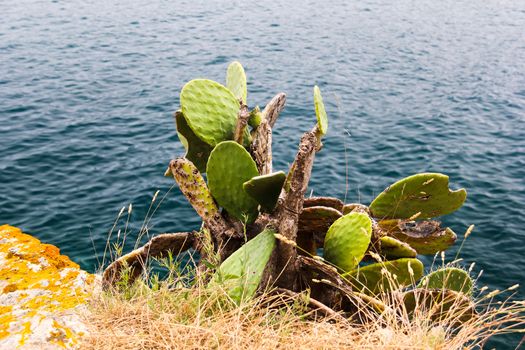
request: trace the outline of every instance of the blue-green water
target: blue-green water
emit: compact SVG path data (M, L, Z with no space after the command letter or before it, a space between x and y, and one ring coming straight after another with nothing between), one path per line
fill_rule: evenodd
M15 225L60 248L90 271L98 265L91 238L100 256L108 233L120 208L133 202L128 241L134 241L156 189L166 194L174 182L162 176L170 159L183 153L171 115L178 107L178 93L185 82L198 76L223 81L227 63L238 58L245 66L249 81L249 103L264 105L277 91L288 93L287 108L278 121L274 139L275 168L284 171L292 160L300 135L314 124L312 85L321 85L330 120L330 132L316 160L311 187L312 192L367 203L394 180L419 171L439 171L450 175L452 187L466 187L469 193L467 205L444 221L460 234L472 223L477 226L461 254L467 263L477 261L476 271L485 270L479 284L501 289L524 280L525 206L525 5L524 1L386 1L382 0L317 2L311 1L127 1L120 4L109 1L28 1L0 1L0 222ZM175 187L154 215L150 224L150 234L199 228L199 220Z

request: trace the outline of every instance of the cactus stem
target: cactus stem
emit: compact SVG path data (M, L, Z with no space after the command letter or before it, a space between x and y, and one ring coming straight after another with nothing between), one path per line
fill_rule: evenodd
M292 166L294 169L289 183L290 189L285 195L279 209L280 213L278 216L280 229L278 231L286 237L295 240L297 231L297 224L293 225L294 229L290 229L293 227L286 227L288 219L296 223L298 222L299 213L302 211L304 200L304 195L307 189L315 156L316 151L318 147L318 141L315 130L304 134L301 140L298 152Z
M274 97L265 107L262 113L264 120L268 121L269 125L272 129L280 113L283 109L286 101L286 94L281 92Z
M265 175L272 173L272 130L270 126L266 120L258 126L255 132L251 146L251 153L255 161L260 174Z
M253 139L250 149L258 168L260 175L266 175L272 173L272 129L280 113L284 107L286 100L286 95L283 93L279 93L267 104L262 113L263 117L263 121L261 123L255 130L252 135Z
M241 100L241 106L239 111L238 116L237 122L234 134L234 140L237 142L242 145L243 141L244 131L247 125L250 115L247 105L243 104Z
M296 241L298 229L299 213L302 211L304 199L311 173L316 151L319 143L314 129L304 134L301 139L296 157L292 166L294 169L293 173L289 178L289 191L283 191L281 195L282 197L275 211L273 222L273 226L278 227L277 231L289 240ZM273 271L268 272L267 277L272 276L277 276L277 285L283 287L294 290L297 289L299 264L297 262L297 250L295 246L284 244L278 244L274 252L273 256L275 263L271 264ZM268 279L263 279L265 285L270 282Z

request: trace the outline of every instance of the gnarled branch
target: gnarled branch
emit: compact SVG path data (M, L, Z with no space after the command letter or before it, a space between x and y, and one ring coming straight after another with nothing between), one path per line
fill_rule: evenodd
M303 208L304 196L307 189L316 152L319 148L320 141L317 136L317 126L313 130L304 134L299 145L299 149L287 180L286 188L283 191L271 223L286 240L279 240L270 260L271 269L266 270L262 280L269 284L272 281L276 281L276 286L298 291L298 265L296 244L298 227L299 215Z
M266 119L258 126L255 132L254 138L251 145L251 152L253 156L260 174L265 175L272 173L272 131L271 127Z
M267 104L262 112L264 120L268 121L270 128L274 128L273 127L280 113L283 109L286 101L286 93L279 93Z
M263 121L261 123L252 134L253 140L250 149L258 168L260 174L264 175L272 173L272 129L280 113L284 107L286 100L286 95L283 93L279 93L267 104L262 113L263 117Z
M243 140L244 132L246 128L250 115L247 105L243 104L241 100L241 107L239 111L238 116L236 127L234 133L234 140L238 143L242 145L243 144Z
M113 285L121 279L123 270L129 268L130 270L129 283L132 283L143 271L149 258L160 258L168 256L170 252L175 255L187 250L194 244L195 232L181 232L179 233L167 233L158 235L152 238L147 244L124 255L113 262L104 270L103 277L103 287L107 288Z
M288 239L295 240L296 237L299 215L303 208L304 198L310 178L315 156L319 142L316 133L317 126L313 130L304 134L299 145L299 149L294 162L291 167L293 171L287 180L286 188L281 195L282 197L277 209L277 218L279 230L278 231Z

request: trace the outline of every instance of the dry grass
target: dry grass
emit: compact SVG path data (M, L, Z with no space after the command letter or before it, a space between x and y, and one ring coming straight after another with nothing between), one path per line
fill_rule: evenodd
M365 303L359 305L360 317L368 322L351 321L338 315L331 318L314 318L315 312L307 306L308 295L290 297L268 292L237 305L220 286L208 287L206 282L209 276L181 269L179 262L169 257L159 263L169 272L162 281L147 268L148 273L139 281L129 287L124 276L122 283L113 290L97 294L90 303L90 312L84 316L90 332L84 339L81 349L318 349L479 349L493 336L508 333L525 333L525 301L512 301L517 285L502 291L490 291L484 286L468 304L477 311L473 317L465 319L466 310L464 299L454 298L425 307L427 299L417 298L419 302L414 312L410 312L403 301L401 290L385 295L381 301L383 312L378 312ZM112 233L125 208L122 209L109 235L104 258L107 252L112 260L121 255L128 231L129 216L132 210L130 205L124 231L118 231L116 242L110 243ZM141 228L137 239L148 234L148 219ZM149 208L148 213L157 211L158 206ZM445 256L442 252L442 266L436 267L445 267ZM459 259L446 265L455 266ZM510 349L520 344L508 344ZM395 284L395 279L390 281L391 286ZM208 264L218 265L217 261ZM470 234L471 227L464 238Z
M525 321L525 304L521 302L502 301L498 303L492 299L505 291L478 295L475 306L478 312L476 316L460 324L458 320L465 312L464 304L459 301L454 301L450 311L436 321L436 309L444 305L435 305L431 308L419 307L411 314L395 293L382 301L387 309L381 313L373 312L367 305L362 305L362 312L371 321L360 323L328 318L313 320L311 310L306 305L307 296L291 297L266 293L237 306L220 287L207 288L199 276L191 288L183 286L178 276L169 276L167 280L160 282L155 278L149 278L149 288L143 281L127 287L98 295L91 303L91 313L85 318L92 331L86 338L82 348L87 349L293 349L301 348L312 349L470 349L481 348L487 339L497 334L512 332L523 332Z

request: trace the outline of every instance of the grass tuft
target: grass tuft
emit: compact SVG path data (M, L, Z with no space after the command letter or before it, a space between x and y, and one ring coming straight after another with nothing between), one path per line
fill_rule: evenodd
M177 349L181 348L202 349L276 349L295 349L299 348L318 349L336 348L363 349L475 349L482 347L490 337L500 334L525 331L525 302L511 300L512 294L504 300L496 301L497 297L513 292L517 287L513 286L503 291L493 291L486 294L484 289L469 305L477 310L477 314L465 320L465 299L450 300L444 297L441 303L426 303L425 295L418 299L418 305L415 311L407 309L400 290L381 298L382 313L364 304L360 308L363 314L354 321L339 317L313 317L312 309L308 305L309 296L305 294L291 295L278 294L271 290L263 293L250 300L245 300L239 305L232 300L221 286L208 287L209 274L197 271L182 274L180 264L170 256L158 263L168 270L167 277L160 279L158 274L150 272L130 286L125 285L125 279L113 289L96 295L91 301L86 320L90 330L83 343L84 349ZM357 320L367 319L364 323Z
M279 293L275 290L263 291L253 298L236 303L221 284L208 285L210 274L218 264L210 239L204 264L205 268L191 268L196 264L171 255L145 267L143 275L129 286L130 271L124 271L121 281L114 288L94 295L89 304L90 312L85 314L85 321L90 331L83 340L82 349L296 349L300 348L313 349L480 349L494 336L511 333L525 333L525 302L513 300L519 285L514 285L504 290L489 290L486 286L479 288L472 299L442 290L417 289L413 294L412 304L406 302L406 288L398 286L395 274L385 273L393 290L375 299L356 292L358 314L353 315L325 312L325 306L309 298L308 293ZM130 205L123 235L117 234L116 243L110 244L111 235L116 225L111 228L106 247L112 260L122 254L122 241L129 234L128 223L131 210ZM431 269L453 266L460 267L458 258L447 264L444 253L436 255ZM146 219L137 237L141 237L149 231ZM154 265L164 271L162 279ZM313 283L331 283L325 280L314 280ZM407 290L416 288L417 280ZM319 307L319 313L312 309L312 305ZM474 267L473 263L467 270L470 274ZM125 212L123 207L117 219Z

